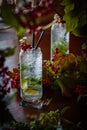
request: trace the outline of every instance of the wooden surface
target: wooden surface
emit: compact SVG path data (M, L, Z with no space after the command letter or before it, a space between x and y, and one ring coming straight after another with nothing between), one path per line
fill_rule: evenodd
M80 122L84 123L82 125L85 123L86 125L87 121L87 112L86 108L81 107L83 108L81 108L76 102L76 98L74 97L67 98L62 96L60 91L57 91L53 92L55 91L47 92L46 90L46 94L48 93L47 97L48 96L52 98L52 99L51 103L47 106L45 108L39 109L27 107L20 106L20 103L22 100L18 94L17 97L17 98L12 101L7 107L14 119L19 122L27 122L27 116L30 115L36 115L38 117L41 113L45 113L50 111L53 110L60 109L60 110L66 106L67 106L71 107L66 112L64 116L64 118L68 119L73 122L76 123Z
M57 91L50 93L50 97L49 95L49 91L48 94L48 95L51 99L52 97L51 103L47 106L41 109L32 108L30 107L20 106L20 103L22 100L19 95L18 93L17 98L12 101L8 106L9 111L10 111L13 116L15 120L20 121L21 121L25 122L26 120L26 116L29 115L35 115L39 116L39 114L45 112L49 112L51 110L61 109L65 106L71 106L71 107L75 105L75 102L73 98L70 98L62 97L61 93L59 91L55 92Z

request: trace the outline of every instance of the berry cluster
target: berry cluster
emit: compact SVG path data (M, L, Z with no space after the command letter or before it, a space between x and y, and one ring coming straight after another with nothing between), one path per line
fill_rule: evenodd
M23 38L19 40L20 44L20 49L23 49L21 50L26 51L27 49L31 49L32 47L32 45L28 43L27 42L27 37L23 37Z
M45 61L43 64L43 84L45 85L49 85L55 88L59 85L58 84L57 79L59 78L63 78L61 77L66 78L72 78L72 80L75 76L77 79L78 73L77 74L78 69L76 72L77 65L78 67L78 62L75 56L76 55L71 54L73 53L67 54L65 53L57 48L56 48L53 54L52 59L53 60L48 61L50 60ZM72 71L72 76L71 74Z
M0 56L0 96L2 96L2 97L6 95L6 94L10 92L10 90L9 83L10 79L7 75L8 67L5 67L4 65L5 59L1 54Z
M10 79L7 75L8 67L4 67L0 68L0 96L5 96L8 92L9 94L11 87L10 89L9 83Z
M80 95L82 95L86 93L87 92L86 87L86 86L81 85L77 85L75 91L77 93Z
M13 72L9 71L7 72L9 73L7 73L11 80L11 88L15 88L19 90L18 91L20 90L20 73L18 68L13 68Z
M20 46L20 48L24 51L28 50L26 49L31 49L32 48L31 44L25 44L21 43Z

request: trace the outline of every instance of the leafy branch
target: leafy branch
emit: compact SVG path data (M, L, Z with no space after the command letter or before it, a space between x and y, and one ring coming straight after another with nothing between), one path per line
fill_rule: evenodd
M64 15L63 19L64 19L66 23L66 27L68 32L72 32L75 36L86 37L87 37L87 1L85 0L77 0L79 1L73 0L63 0L61 4L64 6L65 15Z

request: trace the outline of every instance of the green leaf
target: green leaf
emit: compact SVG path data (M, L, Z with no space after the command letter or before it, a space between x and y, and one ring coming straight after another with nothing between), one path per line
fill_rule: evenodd
M14 12L14 6L10 4L7 4L9 3L5 0L3 0L1 8L1 15L5 23L9 24L7 25L13 25L11 26L17 27L17 19L16 21L15 16L13 10Z
M85 25L87 25L87 14L86 16L87 12L86 11L86 15L84 12L80 15L83 16L79 18L79 25L83 27Z
M84 42L82 45L82 49L86 49L87 51L87 42Z
M66 22L66 26L67 32L70 32L74 30L78 25L78 17L74 16L73 13L69 13L65 15L64 16L63 18Z
M74 9L74 4L70 4L69 6L68 4L64 10L67 14L68 13Z
M73 3L73 0L62 0L61 5L65 6Z
M72 33L76 36L85 37L87 37L87 1L85 0L77 0L79 1L75 0L62 0L61 5L65 6L64 7L65 14L64 14L63 18L66 23L66 27L67 31Z
M18 130L29 130L29 127L26 123L13 121L12 124L13 128L16 128Z
M22 36L25 32L26 30L27 29L20 26L15 30L17 30L18 34L17 32L18 36Z
M74 28L76 29L72 30L72 32L75 36L86 37L87 37L87 25L83 25L85 26Z
M3 50L0 50L0 54L4 57L6 57L10 56L14 54L16 48L15 47L13 48L7 48Z
M82 95L79 95L77 98L77 102L79 102L81 98Z
M64 115L66 111L70 108L69 106L65 106L62 110L61 108L60 115L63 116Z

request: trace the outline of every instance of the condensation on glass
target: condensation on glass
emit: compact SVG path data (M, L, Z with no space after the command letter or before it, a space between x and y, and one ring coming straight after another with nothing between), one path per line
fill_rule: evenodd
M21 50L20 53L19 60L20 58L20 77L21 91L20 91L21 93L20 94L22 98L24 101L33 103L37 102L41 99L42 95L42 53L40 48L34 49L36 48L31 48L33 49L28 49L25 51Z
M64 51L65 53L69 53L69 34L66 30L66 23L62 22L59 16L57 15L59 14L55 14L54 17L54 21L51 27L51 49L50 54L51 52L51 57L52 59L52 55L54 52L55 48L57 48Z

